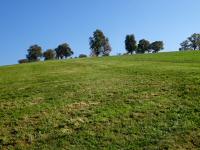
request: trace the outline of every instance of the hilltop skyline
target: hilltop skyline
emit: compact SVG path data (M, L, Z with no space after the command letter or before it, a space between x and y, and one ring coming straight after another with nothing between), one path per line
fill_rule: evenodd
M2 1L0 6L1 22L0 35L1 46L0 50L1 54L0 59L0 65L16 64L19 59L24 58L30 45L37 44L42 46L43 50L51 48L55 48L60 44L66 42L70 44L76 56L80 54L90 54L89 43L89 38L95 29L101 29L109 39L113 50L111 54L125 53L124 42L126 34L134 34L138 42L142 37L151 41L160 40L164 41L165 45L165 51L173 51L178 50L180 42L193 33L199 32L200 20L198 19L198 7L200 3L198 0L189 1L187 0L180 1L176 0L171 3L168 1L153 0L149 1L145 0L118 0L120 1L108 0L97 1L87 0L82 1L74 0L67 1L63 0L56 1L54 0L50 1L46 0L41 1L37 0L28 1L24 0L14 1L9 0L5 1Z

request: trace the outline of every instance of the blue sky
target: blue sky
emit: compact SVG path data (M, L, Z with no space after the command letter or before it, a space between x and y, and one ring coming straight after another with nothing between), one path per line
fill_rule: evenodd
M29 45L38 44L45 50L49 48L55 48L59 44L66 42L70 44L76 55L83 53L88 54L90 53L89 46L89 38L95 29L101 29L109 39L113 49L112 54L122 53L125 52L124 47L125 34L135 34L137 40L144 38L152 41L159 40L163 40L165 44L165 51L176 51L179 47L179 43L195 32L200 32L200 0L1 0L0 3L0 56L0 65L14 64L17 63L18 59L25 58Z

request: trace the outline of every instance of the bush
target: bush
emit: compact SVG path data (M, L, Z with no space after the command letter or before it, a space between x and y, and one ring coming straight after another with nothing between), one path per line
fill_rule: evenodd
M30 61L27 59L20 59L18 62L19 64L28 63Z
M88 56L84 54L80 54L79 57L80 58L86 58Z

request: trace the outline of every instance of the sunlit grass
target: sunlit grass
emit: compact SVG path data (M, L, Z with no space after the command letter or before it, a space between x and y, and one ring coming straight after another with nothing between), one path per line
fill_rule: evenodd
M94 149L196 149L200 147L200 58L200 52L174 52L172 53L148 54L141 55L95 58L73 59L62 61L52 61L0 67L0 148L5 149Z

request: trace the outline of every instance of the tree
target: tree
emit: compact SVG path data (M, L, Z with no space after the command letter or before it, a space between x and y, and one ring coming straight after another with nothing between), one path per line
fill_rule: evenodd
M44 60L51 60L55 59L55 57L56 55L54 50L50 49L46 50L43 54Z
M184 41L180 44L181 48L179 49L180 51L187 50L191 49L191 46L189 40L186 40Z
M103 56L109 56L110 53L112 49L109 42L108 37L107 39L106 37L105 42L103 46L104 50L103 51Z
M185 50L200 50L200 34L196 33L193 34L180 44L181 47L179 49L180 51Z
M80 54L79 57L80 58L86 58L88 56L84 54Z
M110 51L111 53L111 48L108 38L106 38L104 34L101 30L97 29L97 30L93 32L93 36L89 38L90 43L89 41L91 51L91 55L94 56L105 55L109 55Z
M41 58L39 57L42 57L42 48L41 47L37 45L32 45L34 46L30 46L30 48L26 51L28 51L27 58L30 62L37 61Z
M163 41L156 41L150 44L150 49L153 50L153 53L156 53L163 49L164 49L164 45Z
M137 52L137 53L141 53L150 52L150 42L147 40L143 39L141 40L140 40L138 45Z
M192 45L190 45L193 50L197 50L196 49L200 50L200 34L195 33L191 35L188 39L191 44Z
M56 58L59 59L67 58L71 56L72 54L73 56L73 52L70 47L67 43L65 43L60 45L55 49L56 53Z
M135 52L137 48L137 44L136 46L137 43L135 39L135 37L132 33L132 35L127 35L125 41L125 47L127 51L127 53L129 53L133 54L134 50Z

